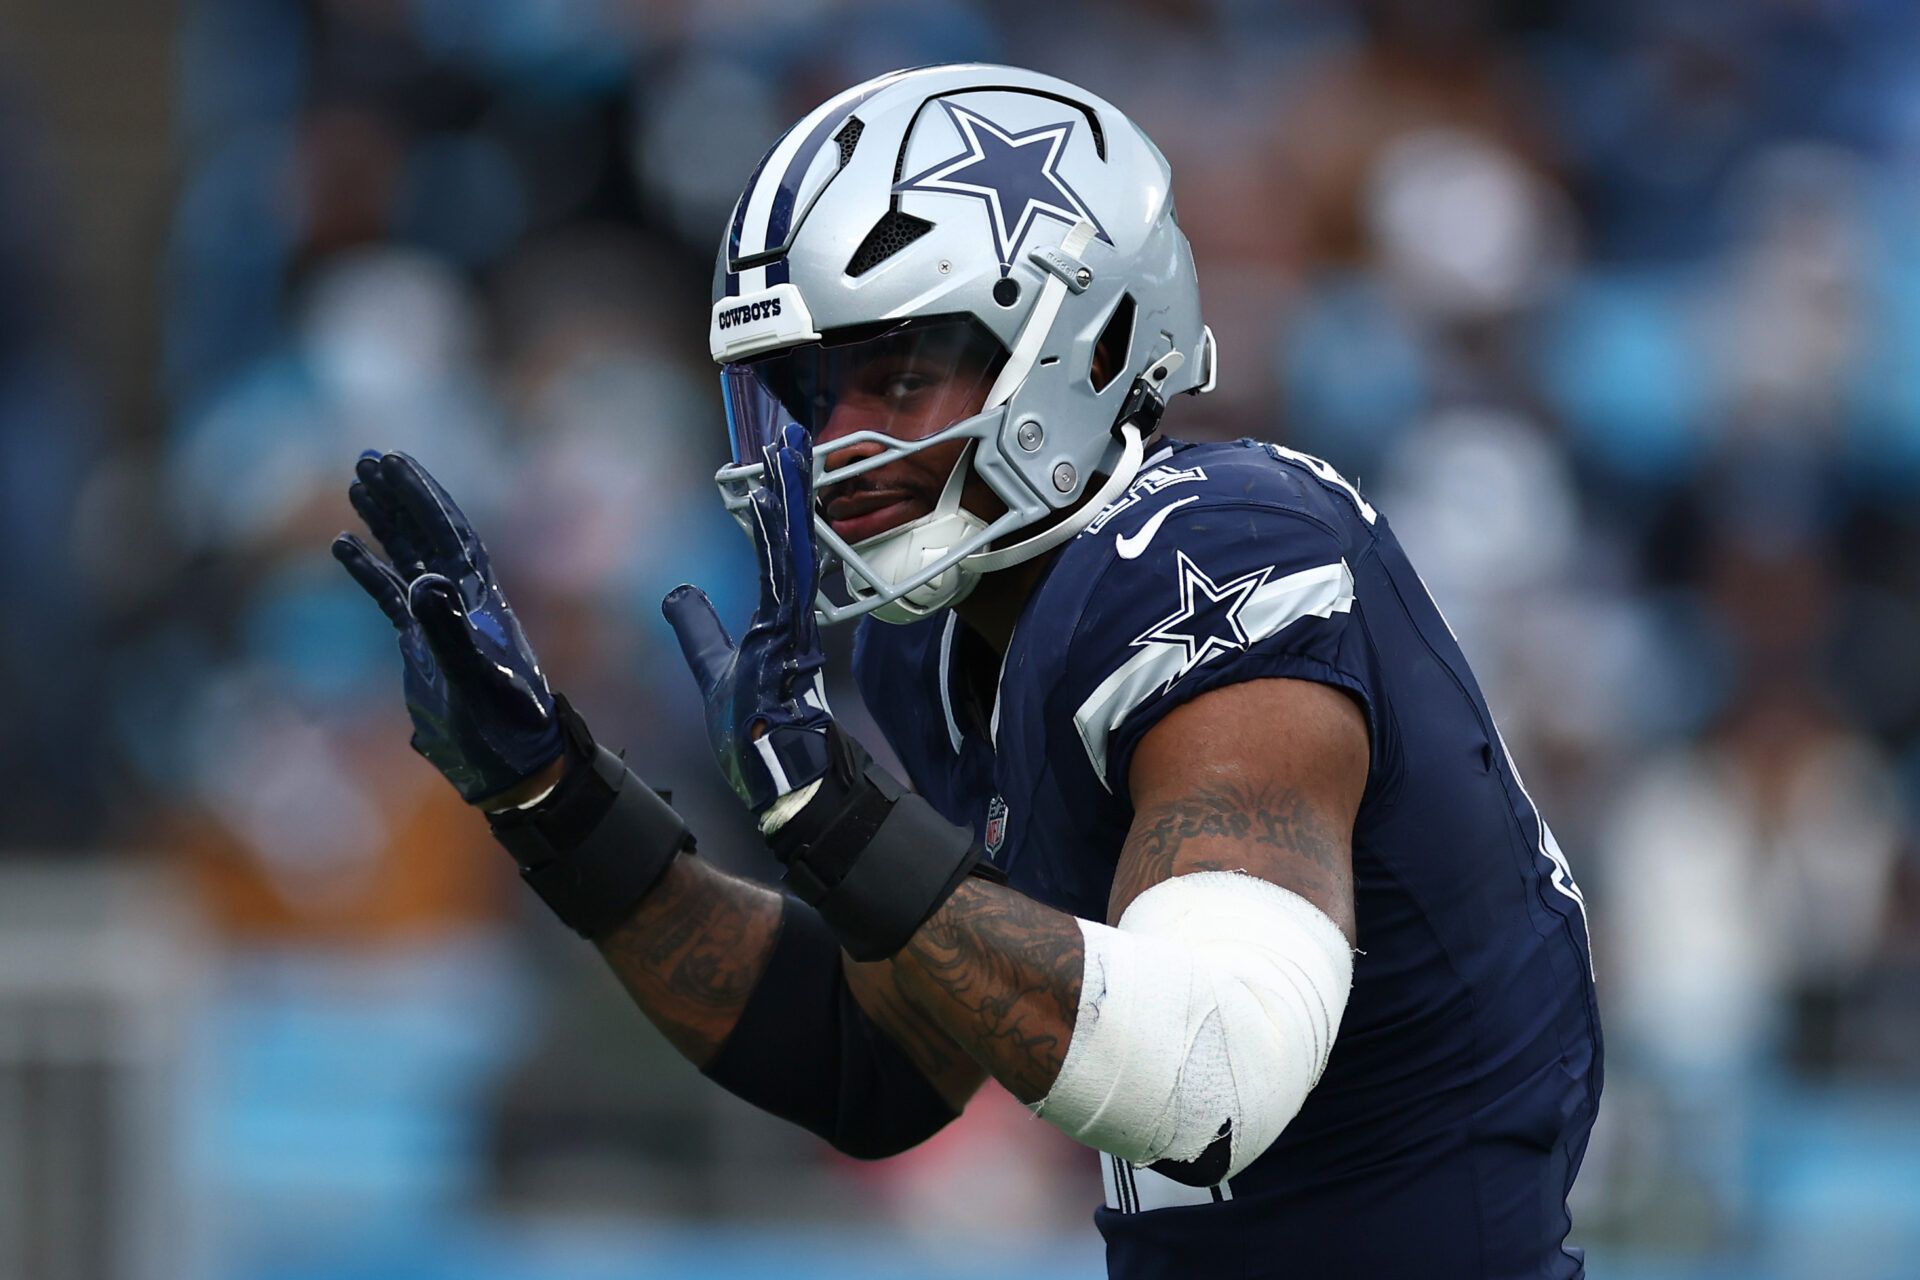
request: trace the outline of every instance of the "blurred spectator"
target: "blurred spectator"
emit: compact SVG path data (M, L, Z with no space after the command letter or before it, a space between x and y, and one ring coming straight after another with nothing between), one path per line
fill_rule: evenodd
M1653 756L1624 789L1603 847L1616 959L1612 1025L1633 1054L1678 1075L1735 1076L1781 1054L1791 1046L1793 997L1806 990L1837 991L1855 981L1880 949L1904 815L1895 777L1883 752L1841 716L1814 676L1834 615L1834 565L1809 548L1779 554L1726 541L1714 549L1710 581L1715 619L1739 676L1722 715L1702 739Z
M60 194L44 162L37 123L0 67L0 545L6 548L6 571L0 574L0 692L0 773L8 779L9 799L0 809L0 849L66 852L85 847L101 830L101 799L110 776L100 751L97 670L101 621L75 549L80 540L83 482L102 444L91 397L68 332L81 316L71 307L60 235Z

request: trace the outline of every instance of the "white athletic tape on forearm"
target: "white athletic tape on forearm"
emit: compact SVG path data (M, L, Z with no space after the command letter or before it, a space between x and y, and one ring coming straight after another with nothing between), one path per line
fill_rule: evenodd
M1352 955L1347 941L1331 918L1300 896L1254 876L1232 872L1203 872L1171 878L1139 895L1115 928L1081 919L1085 958L1077 1019L1066 1059L1050 1094L1032 1107L1037 1114L1083 1143L1142 1165L1165 1159L1184 1161L1198 1157L1231 1119L1231 1157L1225 1177L1235 1176L1263 1152L1294 1117L1325 1067L1352 983Z

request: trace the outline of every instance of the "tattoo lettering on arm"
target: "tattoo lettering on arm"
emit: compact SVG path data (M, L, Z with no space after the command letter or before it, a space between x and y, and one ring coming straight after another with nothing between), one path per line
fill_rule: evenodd
M1038 1101L1050 1090L1065 1058L1079 1004L1083 953L1078 920L1004 887L969 878L891 962L902 992L1023 1103Z
M723 873L699 858L681 856L631 917L597 942L602 955L645 1014L682 1054L701 1067L711 1060L739 1019L777 938L782 909L780 896L768 888Z
M1269 780L1247 782L1228 781L1149 806L1137 813L1122 853L1109 900L1108 919L1115 922L1140 893L1170 876L1205 871L1242 871L1278 881L1316 902L1350 893L1350 869L1345 842L1297 788ZM1271 874L1276 863L1284 864L1288 873L1283 880Z
M1352 860L1352 835L1371 766L1368 727L1360 706L1344 691L1324 684L1279 677L1243 682L1208 691L1174 709L1143 736L1128 770L1136 810L1109 895L1109 921L1116 921L1140 894L1170 876L1217 870L1244 872L1298 893L1332 918L1352 943L1357 940Z

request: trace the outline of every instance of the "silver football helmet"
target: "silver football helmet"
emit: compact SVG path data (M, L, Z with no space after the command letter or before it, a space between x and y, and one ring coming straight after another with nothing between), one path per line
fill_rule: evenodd
M762 449L794 420L814 434L817 500L830 501L833 487L927 449L959 444L959 456L933 510L850 543L815 509L823 586L815 607L827 623L871 613L887 621L910 621L962 600L982 574L1026 561L1069 539L1131 483L1168 396L1213 388L1216 358L1212 332L1202 323L1191 251L1175 220L1168 163L1148 137L1109 103L1069 83L1018 68L966 63L895 72L844 91L795 124L762 159L736 205L717 262L709 344L721 373L734 461L715 476L731 510L742 517L762 469ZM979 477L1004 511L977 514L961 502L971 476Z

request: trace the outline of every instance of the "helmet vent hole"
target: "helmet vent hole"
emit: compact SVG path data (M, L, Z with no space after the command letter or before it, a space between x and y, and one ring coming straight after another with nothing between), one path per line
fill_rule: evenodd
M1123 294L1096 342L1089 375L1093 390L1097 393L1105 390L1128 364L1135 318L1135 304L1130 294Z
M838 145L838 163L841 168L845 167L851 158L864 129L863 122L856 117L849 117L834 139Z
M1104 162L1107 158L1107 151L1105 135L1097 113L1084 104L1077 104L1085 115L1098 158Z
M1018 282L1009 277L1004 277L993 284L992 295L995 302L1002 307L1012 307L1018 300L1021 292Z
M854 277L862 276L934 228L933 223L893 209L879 219L855 251L846 268L846 275Z

